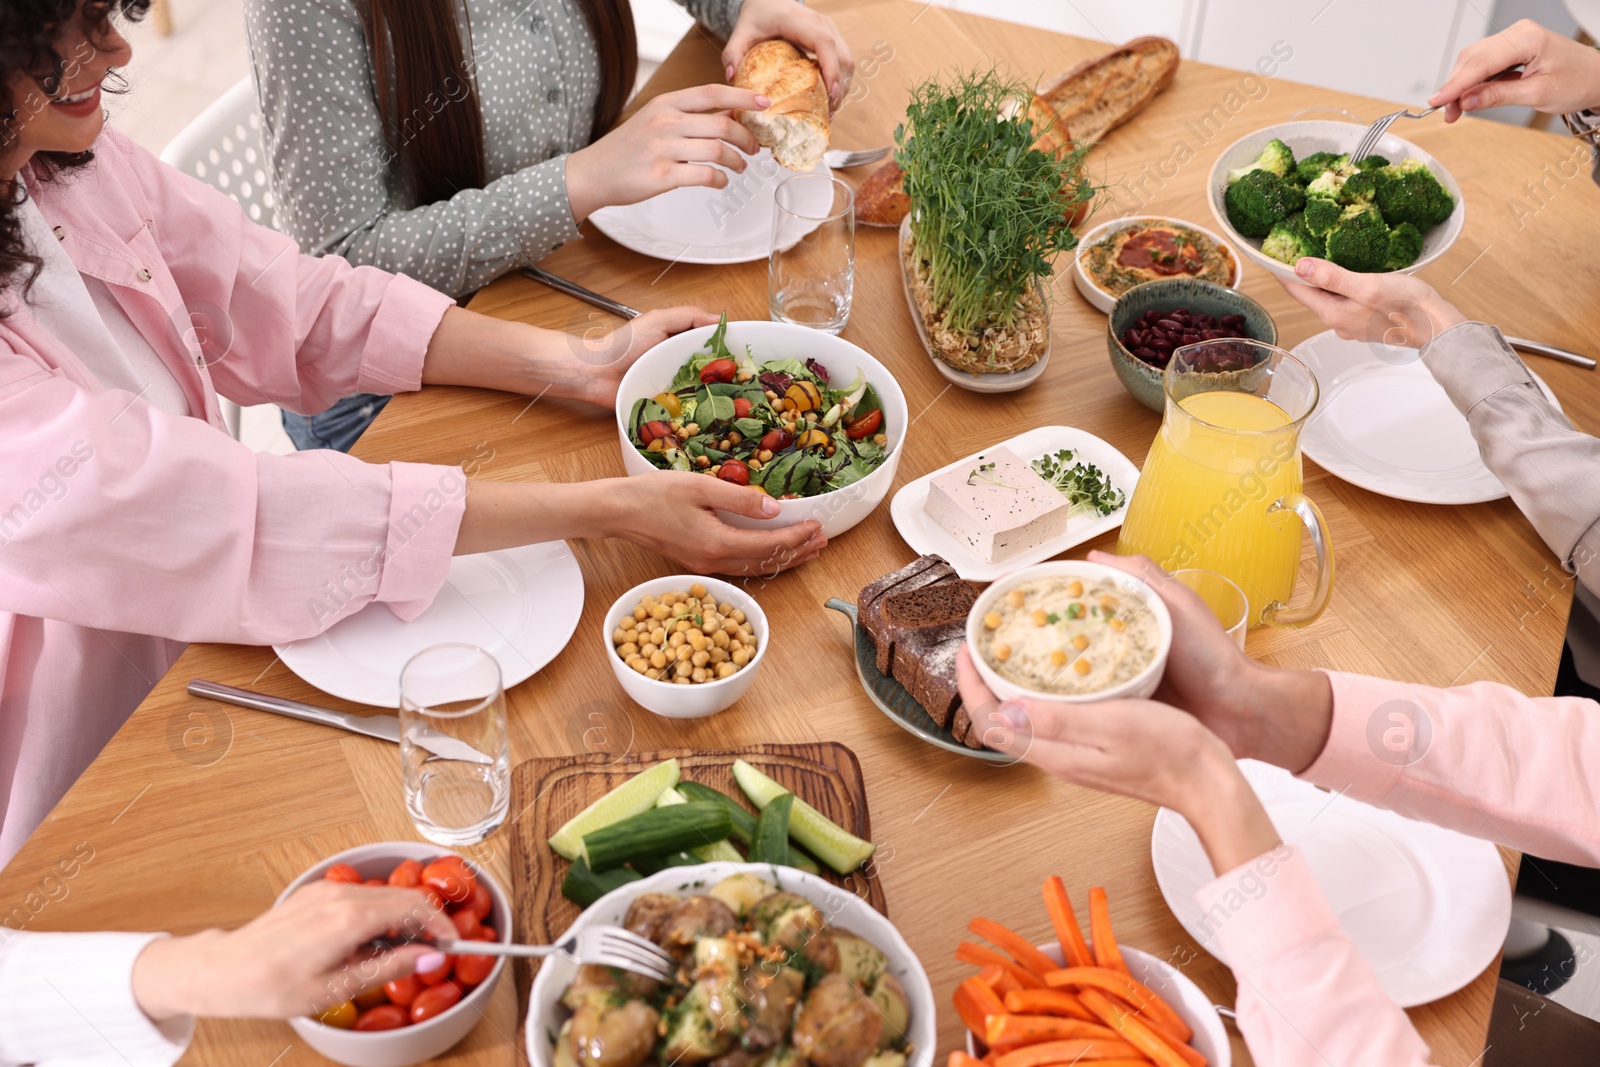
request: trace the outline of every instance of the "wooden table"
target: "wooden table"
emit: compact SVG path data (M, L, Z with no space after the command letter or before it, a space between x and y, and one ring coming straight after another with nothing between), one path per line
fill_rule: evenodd
M1152 808L1064 784L1027 768L1000 768L933 750L882 718L856 686L844 621L821 606L912 558L883 507L802 570L751 587L779 626L763 674L739 706L709 721L661 721L629 703L614 684L594 636L604 611L619 593L670 565L630 543L575 542L588 587L579 633L562 657L510 694L514 757L826 738L848 743L862 759L891 913L927 967L939 999L941 1052L959 1039L947 995L966 970L950 958L968 917L981 912L1048 938L1038 887L1048 873L1061 873L1080 901L1090 883L1107 886L1122 940L1174 961L1221 1004L1234 1000L1229 972L1191 943L1160 899L1148 859ZM402 807L396 749L385 743L186 697L182 686L196 676L314 701L328 699L294 677L265 649L197 645L187 652L0 877L8 925L41 930L174 929L237 925L265 908L292 877L329 852L367 841L415 837ZM1383 499L1332 478L1307 462L1308 488L1331 522L1340 568L1331 611L1306 631L1252 633L1250 653L1278 665L1339 667L1440 685L1489 679L1548 694L1556 669L1571 585L1511 501L1454 509ZM1448 128L1434 120L1403 131L1447 163L1464 187L1471 211L1460 243L1425 275L1451 299L1518 334L1589 351L1600 320L1584 270L1600 227L1600 194L1590 186L1569 140L1478 120ZM917 346L897 276L892 232L860 231L855 311L843 335L893 366L917 418L898 477L901 483L1029 426L1060 422L1085 427L1142 461L1159 421L1122 391L1106 362L1103 319L1058 280L1053 361L1043 382L1020 394L987 398L947 388ZM1270 80L1186 62L1171 87L1092 157L1096 173L1141 184L1140 195L1121 188L1111 212L1136 208L1210 224L1202 187L1213 158L1230 140L1310 106L1338 105L1372 116L1386 106L1292 84L1292 59ZM469 389L433 389L396 399L356 449L365 459L463 463L479 478L567 481L622 474L611 415ZM1105 46L894 0L835 6L837 18L864 64L833 136L840 147L884 144L902 111L908 87L934 71L1004 59L1024 77L1051 75ZM586 238L551 255L547 267L640 308L695 301L738 318L765 318L765 267L671 266L621 249L585 227ZM319 1062L282 1022L202 1022L187 1063L261 1066ZM1443 1065L1469 1065L1481 1054L1496 972L1492 967L1461 992L1410 1013ZM474 308L572 332L615 325L607 316L515 277L481 292ZM449 1063L506 1065L520 1062L511 982ZM1571 367L1533 360L1580 428L1600 432L1600 378ZM647 93L719 77L715 46L692 33L645 89ZM1321 329L1260 268L1248 268L1244 287L1275 314L1289 346ZM507 872L503 832L476 851L496 874ZM75 850L93 856L64 884L53 872Z

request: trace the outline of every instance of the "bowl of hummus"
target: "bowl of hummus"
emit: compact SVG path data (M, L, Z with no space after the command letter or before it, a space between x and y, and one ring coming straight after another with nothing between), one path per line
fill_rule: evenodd
M1158 595L1145 582L1116 568L1084 561L1054 561L1021 570L991 584L979 598L968 617L967 635L977 669L990 689L1001 699L1031 698L1064 702L1091 702L1113 698L1148 698L1158 686L1172 642L1172 618Z
M1099 310L1109 313L1118 297L1133 287L1147 282L1177 277L1195 279L1237 289L1242 279L1242 259L1230 244L1211 231L1171 217L1137 216L1111 220L1092 229L1080 239L1073 271L1075 284L1086 300Z

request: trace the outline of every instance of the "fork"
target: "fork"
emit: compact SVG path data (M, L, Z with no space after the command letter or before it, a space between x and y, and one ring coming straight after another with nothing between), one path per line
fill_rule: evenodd
M1401 109L1386 115L1375 121L1366 131L1350 155L1350 162L1356 163L1370 155L1376 147L1378 142L1391 125L1400 118L1419 119L1426 117L1437 111L1438 107L1429 107L1419 112L1413 112L1407 109ZM1513 66L1490 77L1485 81L1496 81L1518 71L1519 67Z
M830 150L824 153L823 160L830 170L848 169L876 162L888 156L891 150L888 145L878 148L852 151L840 150Z
M590 964L630 971L661 981L669 980L677 969L677 964L664 950L641 936L616 926L593 926L568 936L553 945L530 945L455 939L431 939L423 937L377 938L370 945L375 951L411 943L427 944L443 953L535 958L560 955L580 964Z

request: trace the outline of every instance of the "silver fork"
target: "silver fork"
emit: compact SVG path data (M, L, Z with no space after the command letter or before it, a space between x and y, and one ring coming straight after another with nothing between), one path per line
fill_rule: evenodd
M470 940L430 940L425 942L443 953L533 958L561 955L579 964L590 964L621 969L663 981L670 979L677 969L677 964L664 950L641 936L619 927L594 925L551 945L530 945ZM402 941L384 941L392 947Z
M832 170L853 168L882 160L890 154L891 146L884 146L879 148L852 151L840 150L828 150L823 157L824 163Z
M1401 109L1386 115L1375 121L1367 130L1350 155L1350 163L1357 163L1372 153L1378 142L1391 125L1400 118L1419 119L1427 117L1437 111L1438 107L1431 107L1419 112L1413 112L1407 109ZM1519 69L1514 66L1496 74L1485 81L1497 81L1515 72Z

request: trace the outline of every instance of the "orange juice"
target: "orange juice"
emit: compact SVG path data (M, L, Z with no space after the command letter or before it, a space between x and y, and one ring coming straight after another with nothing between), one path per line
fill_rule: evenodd
M1250 625L1257 625L1269 603L1289 603L1298 568L1302 527L1292 512L1267 513L1274 501L1302 490L1303 476L1298 444L1299 423L1274 402L1247 392L1210 390L1167 402L1169 409L1149 454L1121 530L1117 553L1147 555L1167 569L1200 568L1220 573L1237 583L1250 600Z

